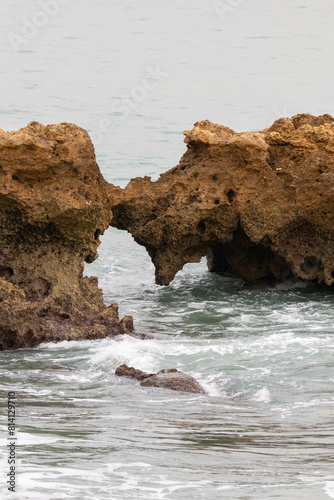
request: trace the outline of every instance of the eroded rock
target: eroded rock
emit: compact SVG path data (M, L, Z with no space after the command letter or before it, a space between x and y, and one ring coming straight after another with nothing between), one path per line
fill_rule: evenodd
M0 132L0 239L0 349L11 349L34 346L44 341L76 340L99 338L133 330L132 317L126 317L120 322L116 303L108 307L103 304L102 292L98 287L97 278L83 277L84 262L95 261L100 236L109 226L111 205L108 201L108 183L103 179L95 160L94 149L87 133L75 125L64 123L46 126L33 122L17 132Z
M95 160L94 149L86 132L75 125L64 123L46 126L33 122L17 132L0 132L0 350L34 346L44 341L103 338L108 335L133 332L133 320L128 316L119 321L117 304L105 306L96 278L83 277L84 263L96 260L100 235L111 225L130 232L137 243L145 246L156 268L156 283L167 285L186 262L197 262L206 255L210 271L236 274L250 282L261 280L283 280L290 276L331 285L334 281L334 119L328 115L317 117L305 114L278 120L269 128L258 132L237 133L226 127L206 121L196 123L192 130L185 132L187 149L179 164L152 182L149 177L133 179L124 190L108 183L103 179Z
M207 255L209 270L236 274L250 282L261 280L283 280L290 275L331 285L334 281L334 120L329 114L317 117L305 114L278 120L269 128L258 132L237 133L226 127L206 121L196 123L193 129L185 132L187 149L178 166L161 175L155 183L148 177L132 179L124 190L111 186L109 190L113 213L112 225L130 232L137 243L145 246L156 268L156 283L168 285L185 263L198 261Z
M176 369L165 369L160 371L156 374L149 374L124 364L117 368L115 372L116 376L123 376L136 379L140 381L140 385L144 387L158 387L183 392L198 394L207 394L201 385L192 377L181 372Z
M154 375L155 374L150 374L134 368L133 367L129 367L125 364L123 364L116 369L115 374L118 376L122 376L136 379L140 381L148 377L150 377Z

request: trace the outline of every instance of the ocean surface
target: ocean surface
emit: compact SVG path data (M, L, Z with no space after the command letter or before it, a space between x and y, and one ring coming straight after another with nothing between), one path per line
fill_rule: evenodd
M100 258L85 268L88 275L97 275L106 303L119 302L120 315L133 314L137 331L154 335L152 340L140 340L126 336L113 339L41 345L36 348L1 353L0 389L3 403L0 418L1 497L23 500L153 499L189 500L248 499L334 499L334 321L334 289L292 282L262 289L248 288L242 281L208 273L205 262L186 265L167 288L154 284L154 269L146 252L127 233L110 229L101 237ZM90 131L101 170L107 180L124 187L131 177L149 175L153 178L177 164L185 149L182 132L204 118L238 130L261 130L280 117L302 112L334 114L333 0L292 0L170 0L166 2L150 0L9 0L2 4L0 58L0 128L13 131L34 120L44 123L73 122ZM140 388L139 382L115 377L115 368L124 363L149 372L173 367L192 375L208 390L208 396L185 395L153 388ZM17 393L17 450L18 458L17 493L7 492L7 391Z

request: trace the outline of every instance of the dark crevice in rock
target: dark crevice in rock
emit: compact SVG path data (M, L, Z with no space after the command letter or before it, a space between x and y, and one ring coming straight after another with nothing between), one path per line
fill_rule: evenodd
M233 189L230 189L227 194L228 199L230 203L232 203L235 197L235 193Z
M0 267L0 277L8 280L14 274L14 270L11 267L3 265L1 266Z
M200 221L197 225L197 228L199 232L203 234L204 233L206 229L206 225L204 221Z
M289 267L283 258L276 255L269 247L262 244L257 244L252 242L240 226L233 234L233 238L230 242L223 244L218 244L210 248L207 257L207 262L209 271L243 278L246 282L253 283L261 281L262 282L272 283L276 281L281 281L289 275Z

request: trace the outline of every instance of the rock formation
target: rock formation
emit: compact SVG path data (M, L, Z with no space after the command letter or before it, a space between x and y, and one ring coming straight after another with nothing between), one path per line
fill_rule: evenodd
M44 341L103 338L108 335L133 332L132 317L118 318L117 304L105 306L96 278L83 277L84 262L91 262L96 258L100 235L111 225L130 232L137 243L145 246L155 266L157 283L167 285L186 262L197 262L206 255L210 270L237 275L250 282L261 280L283 280L289 276L332 285L334 277L334 120L329 114L317 117L305 114L278 120L270 128L257 132L237 133L226 127L206 121L196 123L193 130L185 132L187 149L179 164L152 182L149 177L132 179L124 190L105 182L96 163L93 146L86 132L75 125L64 123L46 126L33 122L17 132L0 132L0 350L34 346Z
M0 238L0 349L11 349L34 346L43 341L51 341L100 338L133 330L132 317L126 317L119 322L117 304L105 306L96 278L83 277L84 262L91 262L96 258L100 235L108 228L111 216L107 182L103 179L95 160L94 149L87 133L77 126L64 123L48 126L32 122L27 127L15 132L0 132Z
M165 369L160 371L156 374L149 374L126 365L121 365L116 370L115 374L118 376L123 376L136 379L140 381L140 385L144 387L155 387L164 388L177 391L198 394L207 394L205 390L201 386L194 378L181 372L176 369Z
M331 285L334 279L334 119L328 115L316 117L305 114L277 120L270 128L257 132L237 133L226 127L206 121L196 123L193 129L185 132L187 149L178 166L161 175L155 183L148 177L132 179L124 190L110 186L113 216L111 225L130 232L137 243L145 246L156 268L156 283L168 285L185 263L196 262L207 255L209 270L238 275L250 282L261 280L283 280L290 275Z

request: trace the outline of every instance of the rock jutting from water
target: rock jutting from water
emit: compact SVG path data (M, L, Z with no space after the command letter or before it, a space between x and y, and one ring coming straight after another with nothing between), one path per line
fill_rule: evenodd
M87 133L75 125L64 123L46 126L34 122L16 132L0 132L0 171L1 179L0 194L1 236L0 257L0 350L35 346L46 341L93 339L133 331L132 318L128 316L119 321L117 303L108 307L103 304L102 292L98 287L97 278L83 277L84 262L92 262L96 258L100 235L108 228L111 216L108 198L108 184L103 178L96 163L93 146Z
M136 242L146 248L156 268L156 283L167 286L185 263L197 262L206 255L210 270L239 276L248 282L283 280L290 276L332 285L334 280L334 119L328 115L316 117L304 114L278 120L269 128L258 132L237 133L226 127L206 121L196 123L192 130L184 133L187 150L178 165L165 173L154 183L149 177L132 179L124 189L108 184L102 176L95 159L94 148L87 133L76 125L65 123L45 126L35 122L16 132L5 132L0 129L0 350L30 347L49 341L94 339L124 333L134 333L131 315L119 320L117 304L106 306L96 278L83 277L84 262L90 263L96 259L100 236L110 225L131 232Z
M129 231L137 242L146 248L156 268L156 283L167 286L184 264L197 261L207 255L209 270L236 275L248 282L282 280L290 276L331 285L334 279L334 120L329 114L317 117L306 114L277 120L270 128L257 132L237 133L226 127L206 121L196 123L193 129L185 132L186 151L178 165L165 173L154 183L148 177L132 179L125 189L110 188L113 216L111 225Z
M192 377L181 372L176 369L167 369L161 370L156 374L150 374L123 364L116 369L115 374L118 376L122 376L136 379L140 381L140 385L144 387L155 387L168 389L177 391L203 395L207 394L201 385Z

